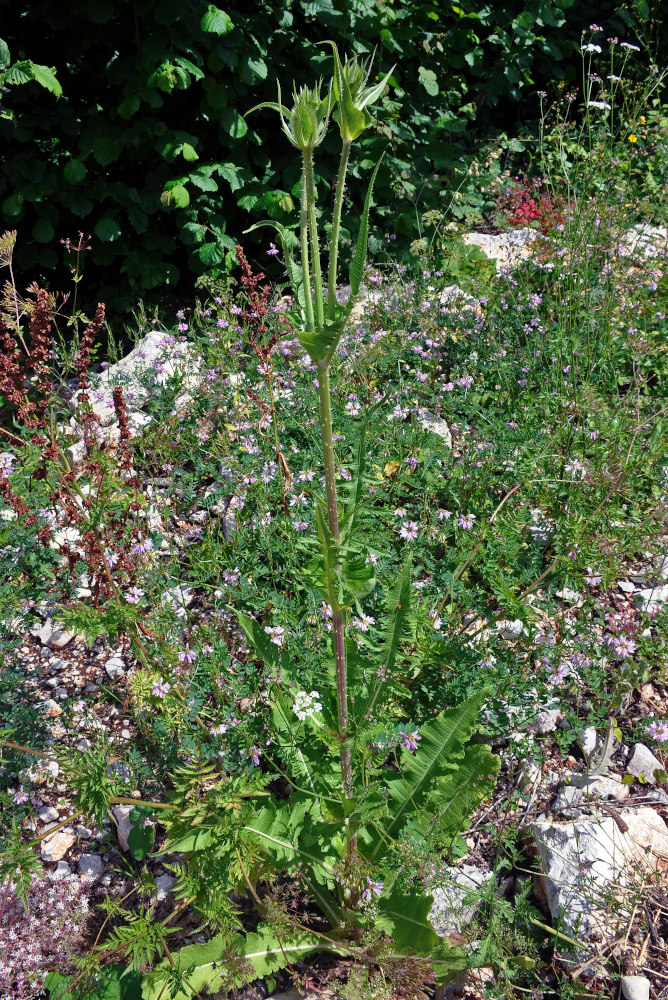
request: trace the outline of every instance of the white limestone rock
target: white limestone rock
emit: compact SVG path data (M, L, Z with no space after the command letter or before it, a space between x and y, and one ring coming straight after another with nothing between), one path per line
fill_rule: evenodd
M462 933L463 928L473 920L479 904L475 901L464 905L463 900L486 884L492 876L491 871L465 864L460 867L448 867L444 873L448 881L448 885L435 887L430 890L433 897L433 904L429 919L437 934L443 937Z
M650 784L656 784L655 770L663 771L663 764L655 757L647 747L642 744L636 744L634 747L633 755L627 766L627 771L636 777L642 777Z

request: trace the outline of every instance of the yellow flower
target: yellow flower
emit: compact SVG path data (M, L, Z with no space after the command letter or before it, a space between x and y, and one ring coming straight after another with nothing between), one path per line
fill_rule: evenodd
M629 142L633 143L637 142L637 136L633 133L629 135L628 140Z

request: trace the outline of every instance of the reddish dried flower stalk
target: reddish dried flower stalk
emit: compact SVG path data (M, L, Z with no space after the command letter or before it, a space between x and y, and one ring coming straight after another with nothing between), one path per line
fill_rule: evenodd
M131 436L127 412L127 407L124 398L123 390L121 386L116 386L113 390L112 395L115 413L119 426L121 443L129 440Z
M98 303L94 318L86 327L82 335L75 365L75 370L79 380L78 386L81 391L89 388L89 382L87 376L93 345L105 321L105 303Z
M272 287L266 283L258 294L258 284L266 277L263 271L254 276L241 245L237 245L235 251L242 270L241 283L248 297L251 308L242 311L241 315L247 324L252 348L262 363L273 349L278 339L278 331L271 335L269 341L261 345L258 341L259 336L263 337L268 332L264 320L269 310L268 300Z
M25 517L24 526L30 526L37 523L37 518L30 511L29 506L24 503L15 492L7 477L3 475L0 479L0 496L4 497L18 517Z

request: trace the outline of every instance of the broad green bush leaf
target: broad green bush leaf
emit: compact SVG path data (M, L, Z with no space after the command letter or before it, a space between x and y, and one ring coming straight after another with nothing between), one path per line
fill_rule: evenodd
M433 97L438 96L439 88L436 73L422 66L418 67L418 77L420 82L429 95Z
M10 56L10 52L6 42L0 38L0 71L8 67L11 61Z
M33 78L32 65L29 61L25 60L13 64L7 71L4 80L5 84L20 85L30 82Z
M37 64L31 64L32 68L32 78L39 84L57 97L62 96L62 87L56 78L55 74L55 70L46 66Z
M63 169L63 175L68 183L73 184L83 180L87 173L87 166L80 160L74 158L69 160L68 160Z
M433 897L416 892L406 895L405 891L394 888L387 899L381 898L379 905L383 926L391 935L398 950L403 951L411 950L422 956L429 955L440 941L428 919L433 903Z
M161 196L161 202L166 205L173 205L179 208L184 208L188 206L190 202L190 196L188 190L181 184L177 183L166 189Z
M207 243L198 249L197 253L200 260L206 267L215 267L224 261L226 252L225 247L219 243Z
M236 108L227 107L221 116L221 123L226 132L234 139L241 139L248 132L248 127L243 117Z
M191 162L196 160L199 158L198 154L192 145L188 142L184 142L181 150L181 154L185 160Z
M200 26L203 31L210 32L219 35L224 35L230 32L234 25L228 15L214 5L209 5L200 22Z
M94 233L97 238L104 242L112 242L121 236L121 228L117 222L112 218L108 216L103 216L94 227Z
M35 240L42 243L48 243L52 241L55 235L55 231L53 226L47 219L39 219L32 228L32 234Z
M141 101L140 96L136 94L128 97L122 101L117 110L121 118L128 119L132 117L140 107Z

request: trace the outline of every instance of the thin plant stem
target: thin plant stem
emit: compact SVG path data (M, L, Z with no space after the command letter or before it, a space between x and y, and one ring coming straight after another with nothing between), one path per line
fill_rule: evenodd
M307 195L305 153L302 169L301 200L300 207L300 238L302 261L302 274L305 304L305 318L307 331L312 332L314 328L313 302L311 292L309 253L308 226Z
M347 744L348 716L347 669L345 639L345 620L343 611L332 608L332 635L336 672L338 731L343 782L345 792L348 797L352 797L352 776L350 748ZM329 529L334 540L338 544L340 537L338 515L332 430L332 420L329 375L329 364L324 361L318 363L318 375L321 428Z
M316 198L313 168L313 151L306 149L304 153L304 177L310 242L314 284L313 292L315 303L315 319L316 329L321 330L324 326L324 306L321 267L316 214Z
M335 318L336 300L336 288L339 235L345 179L351 146L351 142L344 141L342 146L340 162L336 188L332 222L331 238L329 248L328 291L328 317L331 321Z

